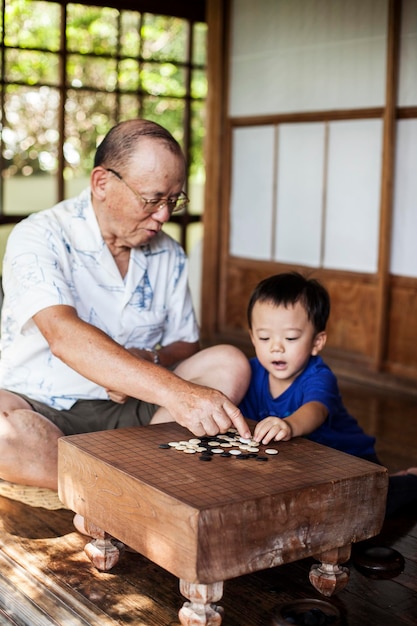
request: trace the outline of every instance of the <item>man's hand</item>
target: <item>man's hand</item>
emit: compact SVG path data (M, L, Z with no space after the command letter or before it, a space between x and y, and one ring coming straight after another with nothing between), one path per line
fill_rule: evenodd
M213 436L219 433L223 433L234 426L242 437L250 437L251 433L243 415L237 407L220 391L193 383L189 385L187 392L182 391L176 394L172 405L166 407L173 419L197 436L209 435Z

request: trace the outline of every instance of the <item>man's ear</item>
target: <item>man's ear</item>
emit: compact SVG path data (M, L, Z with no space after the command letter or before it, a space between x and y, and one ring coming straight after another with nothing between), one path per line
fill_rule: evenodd
M315 355L319 354L324 347L326 343L327 339L327 333L324 331L321 332L316 334L313 341L313 345L311 353L311 355L315 356Z
M98 199L103 200L105 197L105 188L108 177L108 173L103 167L99 166L93 169L90 176L90 183L92 195Z

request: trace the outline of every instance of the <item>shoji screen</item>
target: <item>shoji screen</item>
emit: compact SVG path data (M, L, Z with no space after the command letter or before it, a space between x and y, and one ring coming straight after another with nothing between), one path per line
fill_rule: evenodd
M232 151L231 212L229 249L233 256L336 269L373 273L377 272L383 127L382 118L368 119L355 112L384 106L385 90L387 27L387 0L262 0L262 12L249 11L250 0L233 0L230 105L229 115L232 121ZM261 124L262 117L292 114L299 115L299 122ZM338 120L334 111L349 111L344 120ZM233 126L233 118L240 119L239 125ZM257 118L256 125L251 125L252 118Z
M416 247L417 225L417 118L400 119L397 124L397 137L395 171L393 229L391 267L391 272L397 275L417 277L417 256ZM417 0L403 0L400 52L400 65L398 103L399 107L417 107Z

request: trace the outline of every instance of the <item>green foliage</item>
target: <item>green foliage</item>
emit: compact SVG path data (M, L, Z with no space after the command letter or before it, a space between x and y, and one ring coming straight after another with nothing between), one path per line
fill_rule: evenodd
M5 22L4 42L6 46L33 49L43 49L53 51L58 51L60 43L60 5L43 1L34 2L30 0L4 0Z
M69 4L67 11L67 25L66 32L67 46L70 51L76 51L82 54L92 53L98 55L110 55L115 54L117 50L118 34L118 19L119 13L116 9L108 8L91 7L77 4Z
M205 101L207 90L205 67L206 26L202 24L193 25L193 59L188 59L190 24L178 18L70 3L62 7L59 3L34 0L4 0L5 17L1 43L5 49L4 78L4 111L2 146L5 168L4 175L56 174L61 153L65 162L64 174L66 179L79 178L89 174L96 147L110 127L120 120L140 116L147 117L165 125L182 144L186 106L190 106L191 116L190 174L201 178L204 167L203 147L205 128ZM62 56L60 48L64 9L66 12L66 55ZM59 136L61 110L64 110L64 137ZM191 60L191 73L188 79L188 65ZM61 67L62 58L66 58L65 67Z

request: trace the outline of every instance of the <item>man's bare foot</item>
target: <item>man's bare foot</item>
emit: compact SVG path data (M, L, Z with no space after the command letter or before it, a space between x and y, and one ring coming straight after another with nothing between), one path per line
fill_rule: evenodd
M84 517L79 514L75 513L73 520L73 524L77 531L84 535L89 536L90 536L85 527L85 522Z
M405 476L410 474L415 475L417 476L417 467L411 467L406 470L402 470L395 473L391 474L391 476Z

